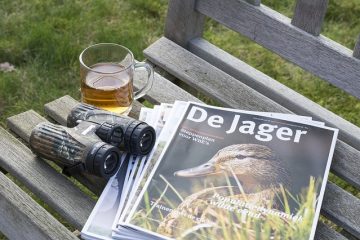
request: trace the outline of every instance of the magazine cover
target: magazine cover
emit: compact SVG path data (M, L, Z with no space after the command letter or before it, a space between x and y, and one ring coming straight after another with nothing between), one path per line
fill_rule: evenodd
M125 180L125 176L126 170L124 162L129 161L130 155L128 154L123 154L121 159L123 164L116 175L109 179L108 183L105 188L97 203L85 225L82 230L81 234L82 238L87 239L111 239L111 229L112 223L115 218L116 212L120 203L121 195L123 188Z
M152 170L159 158L159 157L171 135L176 129L176 127L189 103L181 101L176 101L171 109L170 114L162 114L165 118L164 120L166 123L159 136L152 152L149 156L149 160L144 168L144 170L140 176L136 186L135 187L125 209L123 214L120 217L113 230L117 232L123 231L117 228L123 223L131 209L133 209L134 204L145 184ZM169 109L169 105L165 105L165 109Z
M110 178L97 203L82 230L81 233L82 238L87 239L112 239L112 228L114 221L118 219L122 209L123 201L127 195L129 190L128 184L132 179L131 173L135 164L140 159L129 154L123 153L121 160L122 164L117 174ZM155 124L151 122L152 113L152 109L142 108L139 117L139 121L144 121L153 126ZM147 158L146 158L139 162L146 162Z
M146 183L126 221L126 226L160 237L184 239L312 239L314 235L337 135L337 130L316 124L306 124L236 111L191 103L185 112L179 126L166 146Z
M170 115L172 108L172 104L162 104L159 106L155 106L154 110L152 109L142 108L139 119L147 118L144 121L148 122L155 128L157 137L158 138L161 133L166 122ZM129 200L132 199L135 192L134 190L138 184L138 181L140 181L140 177L142 174L142 172L147 164L151 154L150 154L144 159L139 162L139 166L135 172L133 176L134 180L131 184L125 185L128 191L126 196L123 194L115 220L114 219L112 228L115 230L119 220L121 215L122 217L123 215L124 208ZM113 239L118 237L116 231L111 234ZM155 146L153 150L155 152Z

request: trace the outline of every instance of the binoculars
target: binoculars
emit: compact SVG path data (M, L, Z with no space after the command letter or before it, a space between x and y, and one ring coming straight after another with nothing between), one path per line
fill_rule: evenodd
M103 110L87 104L80 103L73 108L67 118L67 127L46 122L39 123L32 131L30 138L30 146L33 152L39 156L60 163L64 168L63 173L70 175L80 171L85 171L103 178L109 178L115 174L119 168L122 152L125 152L140 156L148 154L152 149L155 143L156 137L154 128L145 123L126 116L122 116L108 111Z

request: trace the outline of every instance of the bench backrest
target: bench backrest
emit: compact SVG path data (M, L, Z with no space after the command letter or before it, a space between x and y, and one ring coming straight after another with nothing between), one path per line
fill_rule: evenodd
M331 168L332 173L356 188L360 190L360 128L342 118L238 59L202 38L206 16L245 36L282 57L360 99L360 36L353 51L319 34L326 11L328 0L297 0L293 20L265 6L261 5L259 0L169 0L168 14L165 27L165 36L160 39L144 50L144 54L148 60L180 81L178 85L189 87L204 94L224 106L249 110L281 112L287 113L291 112L301 115L308 115L340 130ZM322 215L343 229L340 234L328 227L324 228L320 223L317 233L317 239L346 239L344 235L352 239L357 239L360 234L360 215L352 213L360 211L360 199L335 184L328 182L322 208ZM178 89L179 93L171 93L168 102L173 102L174 98L182 100L194 100ZM162 91L167 88L164 81L158 81L158 87ZM153 96L163 98L157 94Z
M191 41L202 36L204 25L205 17L209 17L235 31L243 35L315 75L342 89L360 99L360 36L353 51L330 39L320 35L322 23L327 9L328 0L297 0L293 20L261 4L259 0L170 0L165 29L165 36L183 47L191 48Z

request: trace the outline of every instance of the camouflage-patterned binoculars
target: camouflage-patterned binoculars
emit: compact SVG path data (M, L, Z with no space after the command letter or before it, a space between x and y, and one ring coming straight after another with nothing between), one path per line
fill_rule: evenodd
M121 150L136 155L147 155L152 149L156 139L156 135L154 129L146 123L124 116L100 109L90 105L81 103L73 108L67 118L67 127L46 122L38 124L32 131L30 138L30 145L33 152L43 158L57 162L64 166L64 173L70 175L80 171L86 171L90 173L104 178L108 178L114 175L120 166Z

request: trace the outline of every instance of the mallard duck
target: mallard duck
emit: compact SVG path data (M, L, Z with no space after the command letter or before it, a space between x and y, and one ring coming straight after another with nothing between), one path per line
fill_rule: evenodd
M258 206L269 207L274 208L278 207L274 201L275 195L279 193L280 185L287 187L290 185L288 173L286 170L285 163L268 147L256 144L235 144L224 148L220 150L207 162L199 166L175 172L174 175L178 177L194 177L215 176L224 178L224 174L231 176L238 181L239 186L215 186L210 188L204 189L189 196L173 211L168 214L159 225L158 232L170 237L179 236L185 232L178 232L186 229L190 229L199 224L195 221L191 221L184 216L189 215L194 216L198 219L207 219L215 222L221 212L209 203L216 193L222 196L228 196L232 199L239 199Z

